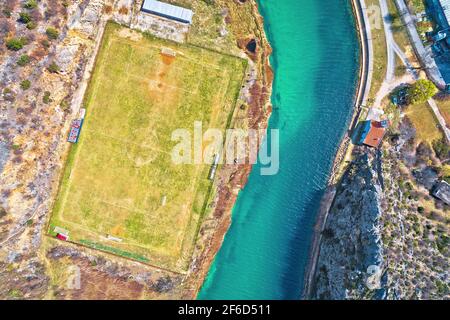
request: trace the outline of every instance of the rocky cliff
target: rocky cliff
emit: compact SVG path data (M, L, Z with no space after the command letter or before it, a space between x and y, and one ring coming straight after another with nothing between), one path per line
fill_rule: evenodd
M450 282L449 273L450 267L449 238L449 206L432 196L433 186L447 174L442 161L447 162L447 153L444 160L439 159L439 153L426 143L417 141L415 130L406 118L400 124L399 133L387 136L379 152L363 147L356 147L353 153L354 160L349 166L336 189L336 194L329 208L325 224L319 228L318 238L320 249L307 297L315 299L450 299Z
M337 188L336 195L329 211L326 223L323 230L319 256L317 263L314 284L312 290L312 298L319 299L345 299L368 298L368 295L382 295L382 290L372 290L380 288L383 268L383 250L380 232L380 220L382 213L382 178L380 174L380 155L374 152L359 154L349 167Z

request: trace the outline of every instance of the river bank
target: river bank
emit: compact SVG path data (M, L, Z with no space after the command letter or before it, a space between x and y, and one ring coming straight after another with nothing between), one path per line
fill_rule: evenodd
M268 124L268 120L272 112L272 107L270 100L272 93L273 73L269 58L272 50L265 33L263 17L259 13L258 3L254 1L249 1L245 3L218 1L218 5L228 12L228 28L236 37L238 47L246 54L251 66L249 72L251 78L242 87L240 100L246 103L248 111L244 126L249 128L266 130ZM206 219L200 228L198 241L193 256L193 261L184 285L186 289L182 297L190 299L196 298L205 280L216 255L220 249L231 224L231 212L239 193L246 185L252 168L250 164L238 165L225 165L221 168L214 187L216 190L212 204L211 213L212 217ZM246 46L254 40L256 44L256 49L251 51ZM243 125L235 122L234 126ZM243 20L244 15L248 21Z
M266 22L265 31L274 50L271 60L275 73L274 91L272 96L273 112L269 122L269 129L278 129L280 133L280 171L275 176L263 176L259 174L260 164L254 167L245 188L240 192L232 214L232 223L199 295L200 299L298 299L301 294L305 268L308 260L311 237L319 204L328 180L339 143L351 119L354 99L354 89L357 85L359 69L354 62L358 60L357 34L351 16L351 5L347 1L338 0L319 5L316 1L260 2L260 12ZM331 72L337 65L340 72Z
M346 165L345 158L351 150L349 150L351 142L351 133L356 126L363 106L366 104L367 98L370 90L373 64L373 54L371 40L370 26L368 22L364 0L351 0L354 17L356 22L360 41L360 71L357 89L355 93L354 110L351 123L346 135L343 139L336 155L327 188L322 198L313 235L309 262L304 280L304 285L303 298L307 299L310 297L314 279L317 262L320 252L322 236L327 220L328 214L336 195L336 186L339 182L340 174Z

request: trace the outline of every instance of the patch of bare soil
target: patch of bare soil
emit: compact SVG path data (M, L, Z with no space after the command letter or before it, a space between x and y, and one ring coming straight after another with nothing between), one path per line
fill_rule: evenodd
M138 32L125 28L123 28L118 31L118 34L120 37L129 39L133 41L140 41L142 38L142 34Z
M175 57L173 56L171 56L164 54L161 53L161 58L164 64L167 65L171 65L175 59Z

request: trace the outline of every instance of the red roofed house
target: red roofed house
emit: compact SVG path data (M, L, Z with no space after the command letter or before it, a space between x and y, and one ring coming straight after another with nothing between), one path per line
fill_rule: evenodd
M377 121L370 120L364 122L362 129L361 137L359 143L363 144L368 146L377 148L380 144L386 132L386 128L389 126L387 120Z

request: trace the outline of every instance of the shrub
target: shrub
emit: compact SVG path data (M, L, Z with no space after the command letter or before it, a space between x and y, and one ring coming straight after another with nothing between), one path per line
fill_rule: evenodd
M17 63L19 66L23 66L27 65L30 61L30 57L28 55L24 54L22 55L21 55L17 61Z
M4 208L0 206L0 218L2 218L7 215L7 212Z
M443 139L433 141L432 145L437 157L441 160L445 160L445 159L449 158L450 154L450 147L446 142L445 138L441 138Z
M35 9L37 6L38 5L36 0L29 0L25 2L24 7L24 8L29 9Z
M21 12L19 15L19 21L22 23L26 24L30 22L31 21L31 17L30 17L29 13L25 12Z
M41 44L42 44L44 48L48 48L50 47L50 43L47 39L43 39L45 40L42 40Z
M50 103L51 101L50 95L51 95L49 91L45 91L44 94L43 98L43 102L46 104Z
M53 40L58 38L59 34L59 33L55 28L51 27L49 27L48 29L47 27L46 33L48 37L48 38Z
M13 12L9 9L3 9L2 12L6 18L10 18L12 13Z
M21 37L23 38L12 38L6 41L6 45L8 49L15 51L17 51L23 48L23 47L26 43L27 42L25 38Z
M417 211L421 214L423 214L425 211L424 207L420 206L417 208Z
M37 24L35 22L31 21L26 24L27 29L32 30L36 28Z
M439 173L440 173L444 176L450 176L450 164L445 164L440 168Z
M436 245L438 250L442 253L444 253L445 250L448 250L448 246L450 245L450 237L444 234L443 233L436 241Z
M3 96L6 101L13 102L15 100L15 96L14 92L10 89L8 88L4 88L3 92Z
M52 62L49 66L48 68L49 72L54 73L58 73L60 69L58 65L54 62Z
M30 88L31 86L31 82L28 80L23 80L20 84L21 88L24 90L26 90Z
M23 293L18 289L11 289L10 291L9 289L8 295L9 297L14 298L21 298L23 297Z
M323 237L327 239L331 239L335 237L335 235L334 231L330 228L325 228L322 233Z
M429 21L419 21L421 22L417 22L416 27L417 25L417 29L419 33L419 34L423 34L432 30L432 23Z
M119 13L123 15L127 15L128 13L128 8L127 8L124 6L123 6L119 9Z
M70 110L69 109L70 106L67 100L62 100L60 104L60 108L64 111Z

